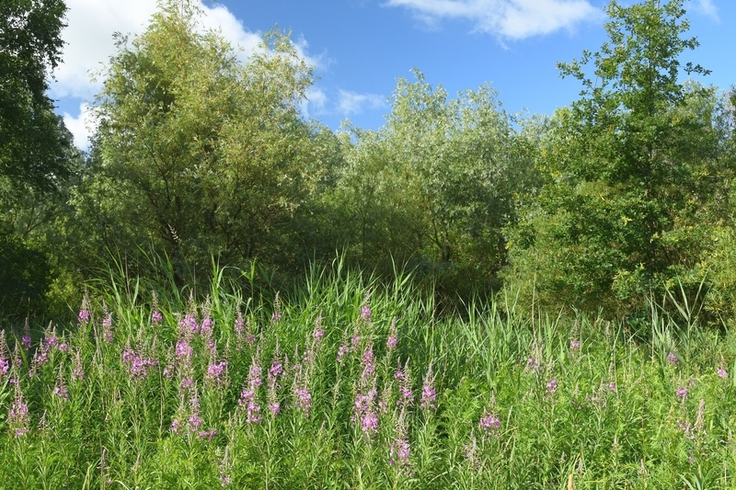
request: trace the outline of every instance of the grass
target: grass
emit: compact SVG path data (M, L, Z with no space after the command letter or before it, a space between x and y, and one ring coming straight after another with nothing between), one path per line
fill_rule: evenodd
M22 328L0 340L0 483L0 488L467 488L579 489L590 488L736 488L736 418L736 336L700 328L691 314L671 317L655 305L651 313L651 333L644 341L620 325L585 316L528 318L517 315L511 295L488 304L469 304L464 315L436 318L432 301L414 288L409 275L383 287L362 275L336 266L332 270L313 268L300 293L270 301L243 296L233 274L214 268L211 289L196 297L192 289L159 289L144 280L113 275L109 280L92 283L75 325L50 325L28 345Z

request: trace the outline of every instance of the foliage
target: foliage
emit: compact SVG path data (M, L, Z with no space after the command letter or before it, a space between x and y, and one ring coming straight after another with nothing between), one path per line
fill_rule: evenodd
M92 220L98 242L110 249L135 254L135 248L149 244L170 256L180 277L187 264L208 267L212 254L230 263L257 257L274 267L291 254L290 229L294 216L323 174L319 145L314 143L322 130L302 121L297 108L312 80L311 68L300 58L287 35L271 31L244 64L218 32L201 32L195 1L163 2L145 33L129 42L125 37L118 38L118 53L111 59L97 107L100 121L89 180L84 183L80 206L85 218Z
M466 296L470 288L486 289L497 285L496 274L505 261L505 244L501 229L515 220L518 196L535 181L531 163L532 148L513 128L515 120L501 109L494 91L488 86L461 94L451 101L442 86L433 89L419 71L415 71L416 82L399 79L386 125L376 132L351 128L351 144L346 144L345 168L337 184L335 198L343 227L350 236L346 240L363 265L388 263L390 259L414 267L436 278L439 286L449 293Z
M73 153L71 135L66 129L61 118L54 113L53 103L46 94L48 87L48 71L53 70L60 62L63 43L61 33L66 6L62 0L8 0L0 4L0 141L4 141L0 149L0 180L10 179L21 193L30 188L49 191L56 188L69 173L69 162Z
M186 289L152 288L146 279L111 274L112 280L93 282L73 325L53 324L32 338L21 329L13 338L0 331L0 462L0 487L143 488L245 488L681 488L684 482L699 488L731 489L736 481L736 461L733 457L735 344L730 332L724 338L695 324L681 330L661 305L652 305L649 342L637 342L620 324L580 315L572 321L553 319L531 322L518 316L511 297L503 305L475 303L464 317L434 318L432 300L419 295L410 277L400 276L386 288L337 262L332 270L313 268L301 294L266 303L243 296L238 283L228 284L222 270L215 270L207 300L187 299Z
M547 305L559 303L595 311L602 306L610 314L624 315L645 309L645 299L652 294L658 298L680 276L699 284L702 278L692 273L710 244L710 234L704 218L716 218L718 201L727 195L732 165L724 155L722 142L727 135L719 123L719 105L715 91L679 81L681 52L697 47L696 39L682 37L688 28L681 0L664 3L648 0L625 8L614 1L606 8L611 20L605 25L609 39L595 55L585 51L581 60L559 64L562 76L573 76L583 83L582 97L569 108L558 111L553 119L538 166L547 178L538 200L530 205L523 225L515 234L511 250L515 269L508 275L531 296ZM688 63L684 68L687 73L708 73L701 66ZM592 77L583 68L591 62L595 68Z

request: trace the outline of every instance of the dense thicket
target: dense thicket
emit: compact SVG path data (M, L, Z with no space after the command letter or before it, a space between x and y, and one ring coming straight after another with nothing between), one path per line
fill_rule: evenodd
M54 110L53 102L47 95L49 73L60 63L63 43L61 37L66 9L63 0L9 0L0 3L0 318L7 316L25 316L42 307L51 282L48 234L53 220L53 212L63 201L68 179L80 156L73 146L71 134Z
M462 301L475 293L492 294L504 286L521 294L520 305L606 311L605 315L631 318L653 297L710 311L712 318L731 315L736 296L733 172L735 163L733 99L688 78L708 71L681 58L698 45L688 34L682 0L646 0L625 8L614 1L608 6L607 43L572 63L560 63L561 74L582 82L580 99L549 117L520 118L507 114L489 85L451 97L441 86L432 87L418 70L414 80L398 79L385 125L374 132L350 126L336 133L305 117L299 109L314 75L287 35L270 31L256 52L240 56L219 34L203 29L195 1L162 0L146 32L134 38L118 36L118 51L110 60L96 106L100 122L87 160L71 180L60 180L75 161L68 148L42 144L64 166L56 172L39 153L36 164L15 156L2 172L3 247L17 247L2 259L14 265L33 255L33 242L55 250L45 258L55 271L37 288L30 283L17 291L45 291L54 276L54 295L69 298L74 290L73 276L92 277L107 266L144 267L162 257L174 281L205 280L213 261L248 269L258 263L269 280L279 279L281 287L302 275L306 264L343 254L345 263L390 276L397 269L411 270L445 298ZM28 52L28 66L54 66L59 60L58 30L62 24L63 3L27 3L55 7L45 32L52 39ZM48 105L43 81L40 92L6 100L19 107L36 100ZM58 188L53 198L43 191L51 182ZM58 138L69 138L56 119ZM12 26L27 17L11 14Z

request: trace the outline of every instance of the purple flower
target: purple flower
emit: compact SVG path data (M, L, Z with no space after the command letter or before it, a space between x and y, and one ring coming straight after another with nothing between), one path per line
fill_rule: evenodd
M21 339L21 346L27 349L31 347L31 337L28 335L24 335Z
M68 401L68 390L66 386L62 385L59 385L54 388L54 392L53 393L65 401Z
M319 327L315 328L313 336L315 341L318 342L323 338L325 334L324 329L320 328L322 327Z
M283 373L283 365L278 360L274 359L271 366L269 370L269 376L273 378L277 377Z
M423 409L436 409L436 392L434 388L431 384L423 384L422 397L420 403L420 407Z
M349 346L345 345L340 345L337 354L336 359L339 364L343 363L346 355L351 352L351 350Z
M27 405L24 401L20 386L17 382L15 385L15 396L10 408L7 420L12 432L18 437L25 435L28 431L29 419L30 419Z
M548 394L552 394L556 393L558 386L558 384L556 378L552 378L549 382L546 383L546 386Z
M181 334L185 335L192 334L196 335L199 331L199 326L197 322L195 314L189 312L183 319L179 321L179 325Z
M688 393L688 391L686 387L682 387L677 389L676 394L677 398L681 400L683 400L687 397Z
M370 321L372 314L370 307L366 304L362 306L361 311L361 320L366 321L366 322Z
M163 319L161 312L156 309L153 311L151 315L151 323L152 325L156 325L162 321Z
M671 364L675 365L678 363L678 359L671 351L668 355L668 360Z
M370 411L361 416L361 429L364 433L370 437L372 435L378 430L378 419L377 415L374 411Z
M78 323L81 325L85 325L89 322L90 318L90 311L86 309L82 309L79 311L78 318Z
M576 350L580 348L580 344L579 340L575 339L574 339L570 341L570 350L572 351Z
M177 359L188 358L193 354L193 349L186 340L182 340L177 342L176 347L176 355Z
M200 431L198 435L201 439L206 439L210 441L217 435L217 430L213 428L208 431Z
M427 410L436 408L436 391L433 385L434 381L433 377L432 366L431 363L423 381L422 395L420 403L420 408Z
M369 343L364 352L363 356L361 360L361 365L363 369L363 375L364 379L368 379L375 371L375 361L373 352L372 347L372 343Z
M407 440L403 438L399 439L395 439L390 448L390 459L389 464L392 465L398 464L400 466L406 467L409 465L410 453L410 446Z
M112 327L112 316L109 312L103 320L102 324L103 330L103 340L108 344L112 344L114 337Z
M484 415L480 418L478 426L485 434L495 434L497 430L499 430L501 426L500 419L498 415L491 413L487 413L484 409Z
M215 364L209 365L207 374L209 378L214 379L219 378L219 377L228 365L228 361L222 361Z
M719 367L719 368L717 371L718 376L725 379L726 378L728 377L728 373L727 372L723 367Z
M306 387L299 387L295 389L296 398L295 403L296 407L300 409L308 416L312 405L312 397L309 391Z

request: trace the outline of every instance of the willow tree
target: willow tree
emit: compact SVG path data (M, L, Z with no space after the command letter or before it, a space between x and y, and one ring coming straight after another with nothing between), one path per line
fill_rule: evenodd
M544 189L512 242L513 271L509 275L533 295L559 307L564 305L590 309L607 308L609 313L625 315L639 308L650 294L660 298L664 289L680 280L687 282L695 269L709 235L702 216L715 197L724 192L718 174L724 172L718 154L721 134L714 124L716 106L713 91L680 80L683 74L708 74L701 66L680 62L681 54L698 46L696 39L685 35L688 27L682 0L660 1L648 0L624 8L613 0L606 9L610 18L605 27L609 38L595 54L585 50L580 60L559 64L562 76L573 76L583 84L580 100L555 114L539 166L547 178Z
M441 86L435 88L426 82L423 74L415 70L416 81L399 79L386 125L377 131L353 131L353 143L345 153L346 167L337 186L337 199L345 213L346 229L352 231L352 249L368 264L391 264L392 259L418 267L420 272L432 274L452 298L476 288L490 289L498 285L496 274L505 262L506 251L503 228L515 220L518 195L534 180L531 165L531 147L515 132L513 119L501 108L495 92L487 84L474 91L462 92L452 100Z
M132 39L119 37L117 54L111 58L96 108L101 122L96 136L94 172L85 187L99 236L107 246L133 251L135 247L153 245L180 263L208 263L212 254L230 262L259 257L267 261L279 260L293 214L307 197L321 174L320 154L313 142L315 130L301 119L298 107L312 81L312 70L299 55L287 35L269 31L258 48L244 63L219 33L202 29L197 2L186 0L163 1L144 34Z

